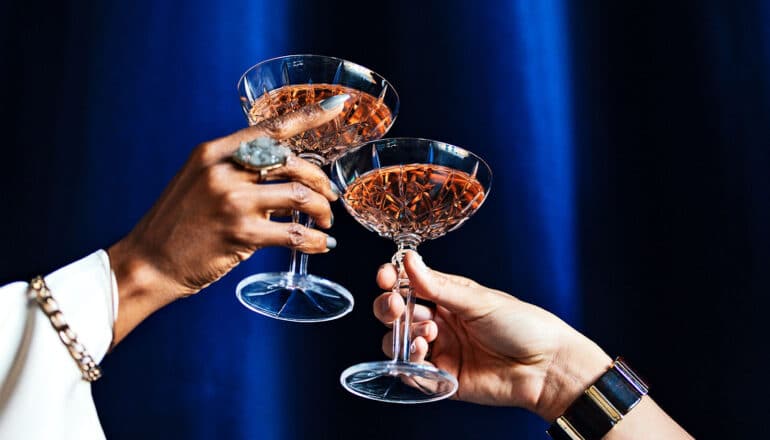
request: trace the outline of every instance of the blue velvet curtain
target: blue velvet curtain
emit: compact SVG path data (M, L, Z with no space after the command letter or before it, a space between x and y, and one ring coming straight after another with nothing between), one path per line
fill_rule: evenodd
M322 53L353 60L386 76L399 91L403 109L390 135L427 137L461 145L486 158L496 174L490 198L476 216L458 230L420 249L428 263L439 270L459 273L549 309L589 335L612 355L623 354L652 382L652 395L696 437L747 438L764 412L764 314L770 282L770 8L762 1L617 2L545 0L479 1L302 2L141 0L132 2L45 1L40 6L12 0L0 6L4 153L1 282L50 270L122 237L150 206L196 144L244 126L234 85L243 71L260 60L288 53ZM389 259L393 245L364 230L335 205L337 250L310 260L310 271L340 282L355 293L357 309L344 319L317 325L286 325L248 312L234 298L234 285L247 273L284 268L288 255L276 249L262 251L202 294L173 304L146 321L105 359L105 376L93 389L107 438L544 438L545 422L519 409L483 407L454 401L407 407L377 404L350 396L338 385L338 373L355 362L380 359L381 328L370 313L376 267Z

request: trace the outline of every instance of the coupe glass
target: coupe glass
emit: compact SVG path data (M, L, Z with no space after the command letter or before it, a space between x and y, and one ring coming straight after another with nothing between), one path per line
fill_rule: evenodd
M293 55L266 60L248 69L238 83L241 105L250 125L323 100L332 96L346 93L352 96L345 102L343 110L337 118L317 128L283 141L299 156L319 166L326 165L349 149L370 140L381 138L391 127L398 113L399 101L396 91L382 76L360 65L337 58L314 55ZM299 322L319 322L339 318L352 310L353 298L349 291L337 283L307 273L307 255L298 251L292 251L290 271L256 274L243 279L236 288L236 294L243 305L256 312L278 319ZM295 210L292 217L293 221L302 222L308 227L313 227L313 220Z
M410 363L411 327L415 298L402 265L403 254L408 250L415 250L421 242L439 237L459 227L480 207L488 195L492 178L491 170L483 160L467 150L441 142L422 139L398 138L369 142L338 159L332 165L332 177L343 191L342 199L345 207L356 220L368 229L396 242L397 250L392 259L398 273L398 280L392 289L406 298L406 308L403 316L393 326L393 360L358 364L345 370L341 376L341 384L352 393L373 400L397 403L420 403L434 401L450 397L457 389L457 380L450 374L427 363Z

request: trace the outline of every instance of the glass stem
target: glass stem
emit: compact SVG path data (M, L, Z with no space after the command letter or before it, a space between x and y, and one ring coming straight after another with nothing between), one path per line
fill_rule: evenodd
M294 249L292 252L289 272L293 274L303 276L307 275L308 254ZM295 209L292 213L292 221L295 223L303 223L306 228L313 228L315 224L314 220L309 216L302 214Z
M412 237L403 237L397 241L398 249L392 258L392 262L397 270L398 276L397 281L393 287L393 291L399 294L405 298L405 309L404 314L395 321L393 327L393 362L409 362L411 350L411 327L416 299L412 288L403 266L403 258L406 251L411 250L415 251L419 241Z
M307 275L308 258L308 254L302 252L297 250L292 250L290 267L289 272L295 275L303 276ZM309 229L314 227L315 223L311 217L301 213L297 210L292 210L292 221L295 223L301 223ZM322 164L321 157L311 153L303 153L298 156L320 167Z

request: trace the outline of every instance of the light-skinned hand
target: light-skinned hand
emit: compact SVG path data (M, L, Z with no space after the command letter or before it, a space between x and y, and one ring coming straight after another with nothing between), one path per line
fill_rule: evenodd
M416 304L413 322L414 348L412 361L423 362L431 342L429 362L455 376L460 384L455 399L483 404L523 407L538 414L546 420L552 420L562 414L568 405L611 365L611 358L595 344L551 313L503 292L487 288L469 279L432 270L425 265L419 255L411 251L404 257L404 267L417 297L436 303L434 308ZM399 294L389 291L380 295L374 302L374 315L385 324L390 324L404 312L404 301ZM380 288L390 290L397 279L395 268L387 263L378 272L377 281ZM388 356L392 355L392 331L383 338L383 349Z

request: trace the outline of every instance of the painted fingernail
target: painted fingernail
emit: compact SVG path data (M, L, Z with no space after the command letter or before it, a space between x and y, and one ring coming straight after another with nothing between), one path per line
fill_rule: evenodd
M335 218L334 219L334 215L333 212L330 212L330 227L333 226Z
M349 94L339 94L341 95L336 95L326 99L320 102L321 108L328 111L336 108L340 106L345 102L351 97Z
M330 181L330 183L331 191L335 193L339 197L342 193L338 186L332 181Z
M326 245L327 249L332 249L336 248L337 244L337 240L333 237L331 236L327 236L326 239Z

